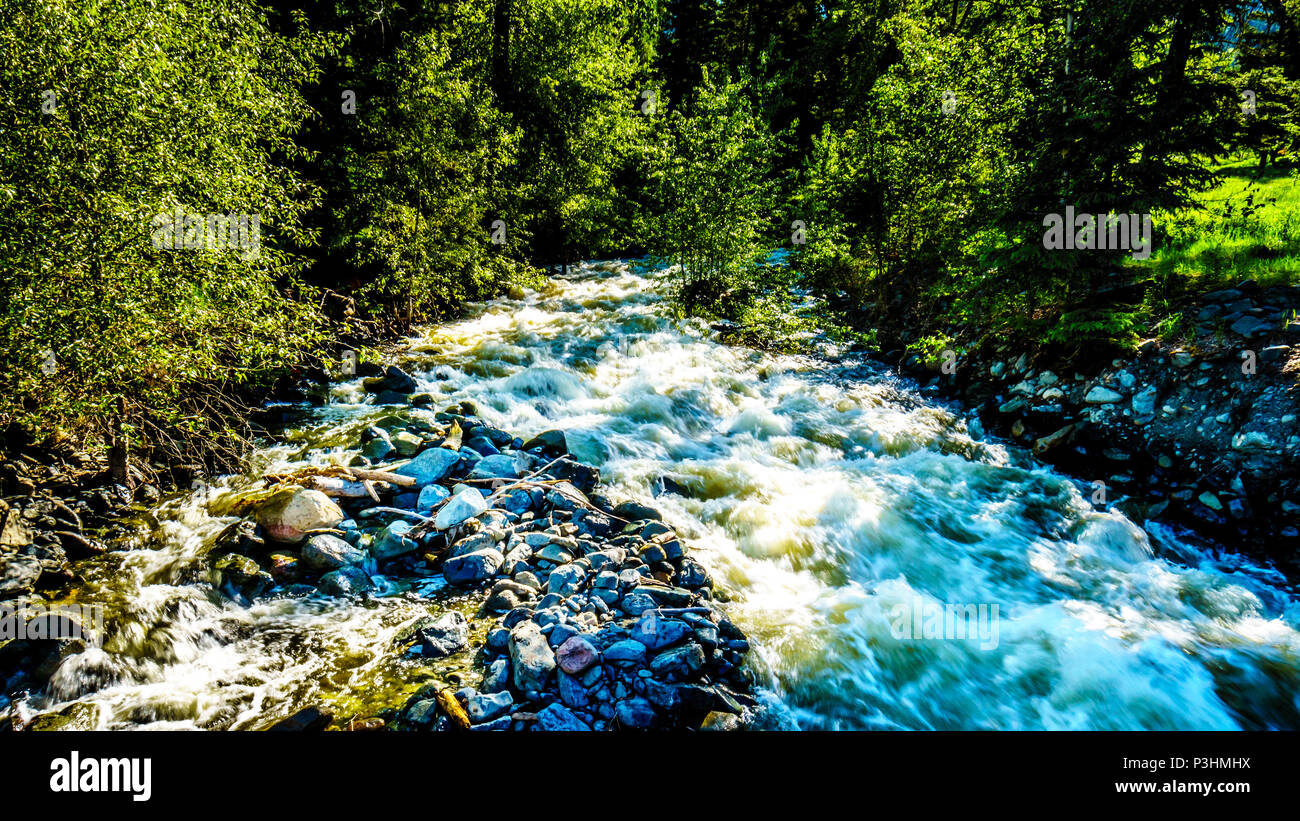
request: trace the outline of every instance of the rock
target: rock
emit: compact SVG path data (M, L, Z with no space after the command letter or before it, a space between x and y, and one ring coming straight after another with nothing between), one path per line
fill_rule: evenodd
M382 393L386 391L402 395L408 395L414 393L418 386L414 379L398 367L389 365L382 376L363 379L363 388L370 393Z
M619 702L616 708L616 717L622 727L629 729L646 729L652 727L657 716L650 702L641 697L632 697Z
M0 599L9 598L32 592L35 588L42 572L40 561L34 556L16 555L0 559Z
M510 669L508 659L497 659L491 663L483 680L482 691L488 693L502 692L508 689L510 682ZM506 635L508 641L508 631L504 631Z
M572 636L560 645L556 653L560 669L571 675L577 675L588 669L591 665L597 662L599 654L595 647L585 638L581 636Z
M1110 404L1119 402L1123 400L1123 395L1113 390L1100 386L1096 386L1087 392L1084 398L1084 402L1090 404Z
M702 649L699 645L693 642L689 642L683 646L665 651L656 656L651 663L651 670L657 677L683 680L688 678L703 667L705 660Z
M1286 345L1277 345L1263 348L1259 354L1261 361L1268 364L1272 364L1280 361L1284 361L1289 358L1291 347Z
M446 448L434 447L423 450L407 464L393 470L396 474L415 478L420 486L433 484L445 478L460 459L459 454Z
M596 467L567 458L563 458L556 462L547 469L547 473L558 479L570 482L580 491L585 494L591 493L600 482L600 470Z
M1272 323L1252 316L1245 316L1233 322L1229 329L1233 332L1244 337L1252 337L1268 332L1272 327Z
M638 665L644 664L647 657L647 647L642 642L630 639L625 639L614 643L607 647L603 655L606 662L617 662Z
M483 606L486 611L502 613L506 612L533 600L535 596L535 591L528 587L508 579L502 579L493 586L486 601Z
M486 501L477 488L466 488L453 496L445 503L435 518L435 527L439 530L447 530L483 512L487 509Z
M432 658L445 657L461 650L468 646L469 626L464 616L459 611L449 611L435 621L417 629L417 633L423 655Z
M690 607L694 600L694 595L691 591L680 588L662 587L655 585L642 585L634 589L634 594L643 594L649 596L657 606L678 607Z
M331 595L359 595L373 590L375 586L368 574L358 566L346 566L322 576L318 586L321 591Z
M655 615L655 611L649 611L632 627L631 638L652 651L671 646L680 642L692 634L692 628L687 624L678 620L662 618Z
M555 656L539 626L534 621L523 621L512 629L509 642L509 652L514 685L517 690L524 693L543 690L556 666Z
M523 446L523 450L539 450L548 456L555 457L561 457L568 453L567 441L563 430L548 430L525 442Z
M644 520L662 520L662 514L654 508L635 502L629 501L617 505L612 512L614 516L633 522Z
M474 479L516 479L521 475L514 456L501 454L486 456L480 460L468 477Z
M1135 393L1132 398L1131 405L1135 420L1141 424L1146 424L1154 419L1159 390L1155 385L1150 385Z
M298 557L288 553L272 552L267 556L267 569L273 580L278 584L291 584L299 579L301 561Z
M427 513L444 500L450 497L450 492L445 487L435 484L430 484L422 488L417 498L416 507L416 511L422 513Z
M591 727L586 724L569 709L555 702L537 713L536 728L543 731L558 731L562 732L579 731L590 731Z
M513 704L513 700L509 692L498 692L496 693L481 693L471 696L467 701L465 707L472 723L481 725L509 712Z
M577 708L587 707L591 702L591 698L579 680L561 671L557 676L558 691L561 699L566 706Z
M418 435L409 431L402 430L392 435L391 441L394 448L402 457L410 457L416 454L424 444L424 440Z
M342 510L321 491L301 488L288 488L274 494L256 506L255 519L272 539L284 543L296 544L304 540L311 531L331 528L345 519Z
M214 564L214 568L219 575L219 586L230 598L251 600L261 595L274 586L274 581L269 574L261 570L257 562L243 555L231 553L221 558Z
M391 523L382 530L371 546L371 553L378 559L388 559L414 552L419 549L419 543L407 536L413 527L409 522L399 520Z
M333 721L333 714L322 710L314 705L303 709L269 727L267 731L296 732L310 732L323 730Z
M620 603L620 608L626 613L633 616L639 616L645 611L657 607L655 600L650 596L640 592L633 592L622 599Z
M445 579L451 584L465 586L493 577L504 563L505 557L500 551L493 548L486 548L445 560L442 569Z
M547 583L548 592L556 593L562 596L568 597L580 591L587 576L586 571L579 565L575 563L570 563L557 568L552 572Z
M320 570L334 570L349 565L360 564L368 557L366 552L331 534L318 534L308 539L302 550L302 561L309 567Z

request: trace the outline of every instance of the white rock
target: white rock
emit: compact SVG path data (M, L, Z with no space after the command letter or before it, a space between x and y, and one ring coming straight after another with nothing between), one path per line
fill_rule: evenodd
M435 519L435 527L439 530L447 530L487 510L486 502L480 491L474 488L466 488L447 501L438 513Z
M1118 402L1122 400L1123 396L1119 393L1113 390L1100 386L1095 386L1085 395L1084 399L1085 403L1092 404L1109 404Z

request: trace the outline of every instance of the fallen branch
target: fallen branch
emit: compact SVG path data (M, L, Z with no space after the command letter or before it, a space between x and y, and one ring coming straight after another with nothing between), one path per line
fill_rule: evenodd
M435 697L442 711L458 729L466 730L470 729L471 723L467 714L450 689L444 688L436 692Z

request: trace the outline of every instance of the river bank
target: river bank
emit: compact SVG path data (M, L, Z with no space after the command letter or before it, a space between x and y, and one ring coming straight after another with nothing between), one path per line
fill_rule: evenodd
M1102 359L1087 353L1062 363L1059 356L1024 345L994 344L965 357L933 358L895 354L901 368L931 390L961 403L978 433L986 430L1031 448L1038 458L1078 477L1090 486L1094 503L1102 508L1118 502L1133 517L1165 522L1194 531L1229 548L1270 558L1293 579L1300 579L1300 352L1300 323L1287 313L1300 303L1300 288L1293 286L1260 287L1250 282L1206 294L1185 309L1198 319L1186 336L1173 341L1147 339L1132 356Z

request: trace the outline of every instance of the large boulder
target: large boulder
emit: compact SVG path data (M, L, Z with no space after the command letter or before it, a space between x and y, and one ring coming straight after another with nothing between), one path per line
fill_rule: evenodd
M255 514L256 520L273 540L288 544L301 543L312 531L332 528L344 519L343 511L328 496L317 490L298 488L289 488L273 494L257 506Z

